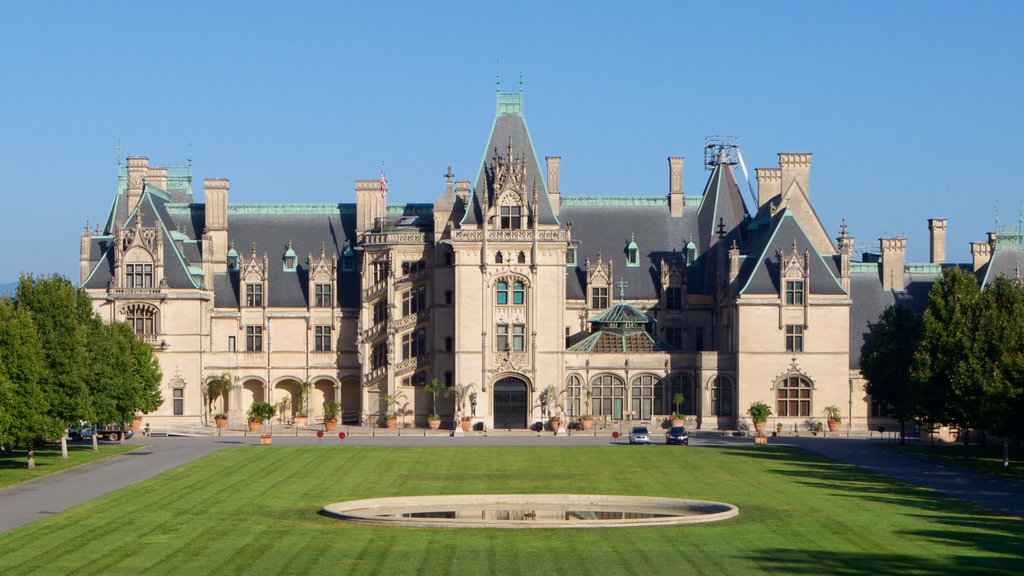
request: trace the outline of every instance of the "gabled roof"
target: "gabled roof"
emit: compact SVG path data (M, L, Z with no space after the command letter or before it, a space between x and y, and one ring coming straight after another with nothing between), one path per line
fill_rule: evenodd
M724 231L727 233L736 229L748 218L748 213L741 193L730 165L725 162L718 162L715 166L705 188L701 204L697 211L698 241L698 251L702 253L708 250L719 240L718 231L720 225L724 225Z
M536 189L539 198L538 215L538 223L542 225L556 225L560 222L552 209L543 177L544 173L537 159L522 111L521 93L498 93L498 110L476 179L476 186L469 200L469 207L460 225L478 225L482 223L483 200L489 192L488 168L493 162L494 155L503 156L507 154L510 144L515 155L524 155L526 160L526 171L523 186L527 201L532 205L532 190Z
M771 232L761 246L755 247L750 251L751 257L745 258L737 279L742 285L739 294L779 294L779 253L791 253L795 247L798 254L803 255L805 251L809 252L809 271L810 281L809 292L815 294L841 295L846 294L838 280L838 272L833 258L824 259L819 253L789 209L785 208L776 214L771 223Z
M997 229L994 247L989 261L982 270L981 287L984 288L996 278L1001 275L1011 279L1019 279L1024 278L1024 247L1022 247L1022 229L1024 225L999 225Z

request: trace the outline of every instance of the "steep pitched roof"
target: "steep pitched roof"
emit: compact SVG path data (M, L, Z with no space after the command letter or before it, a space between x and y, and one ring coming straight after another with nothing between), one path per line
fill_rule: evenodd
M770 233L761 245L750 251L751 257L746 258L741 266L738 279L741 285L740 294L775 294L779 292L779 262L777 254L793 252L794 246L798 254L809 252L810 293L838 295L846 294L838 280L838 272L834 259L822 257L788 208L784 208L776 214L771 223Z
M523 185L528 202L532 205L532 190L536 189L539 199L539 204L536 208L538 215L538 224L556 225L560 223L552 208L543 177L544 173L537 159L522 111L522 93L499 93L497 114L485 149L476 181L476 187L469 201L470 205L461 223L463 225L478 225L482 223L483 205L487 194L492 193L489 173L496 154L503 157L508 153L510 145L513 154L525 156L525 177Z
M1022 247L1022 225L997 226L995 244L989 262L985 265L980 285L984 288L996 278L1001 275L1011 279L1019 279L1024 278L1024 247Z
M726 233L738 228L748 217L746 206L730 165L725 162L719 162L715 166L705 188L702 201L697 211L698 249L701 254L713 247L719 240L718 232L720 225L724 225L724 229Z

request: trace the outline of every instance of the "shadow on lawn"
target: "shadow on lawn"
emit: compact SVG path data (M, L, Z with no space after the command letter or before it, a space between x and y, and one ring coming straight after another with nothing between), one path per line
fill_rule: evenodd
M842 575L891 573L932 574L960 571L975 574L1019 573L1024 557L1024 520L999 514L966 501L950 497L933 490L902 483L861 469L852 465L833 461L797 448L739 447L723 448L736 457L785 462L785 467L770 469L770 473L794 478L797 483L830 491L841 497L873 500L893 507L894 513L910 515L931 524L934 528L904 532L909 536L930 540L950 551L942 557L926 558L913 555L833 552L804 552L797 549L769 548L752 552L750 556L767 572L807 574L828 573Z

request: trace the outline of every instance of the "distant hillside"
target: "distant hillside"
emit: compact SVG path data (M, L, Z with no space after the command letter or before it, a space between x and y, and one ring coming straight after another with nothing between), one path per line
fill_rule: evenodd
M18 282L11 282L13 283L0 284L0 295L7 294L13 295L16 289Z

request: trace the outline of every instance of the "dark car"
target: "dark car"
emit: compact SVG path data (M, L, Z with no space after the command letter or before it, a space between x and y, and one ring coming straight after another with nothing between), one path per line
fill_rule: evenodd
M688 433L685 427L681 426L672 426L666 431L665 438L666 444L677 444L688 445Z
M88 424L79 424L68 429L68 437L73 441L78 441L91 439L94 432L94 430L92 426Z

